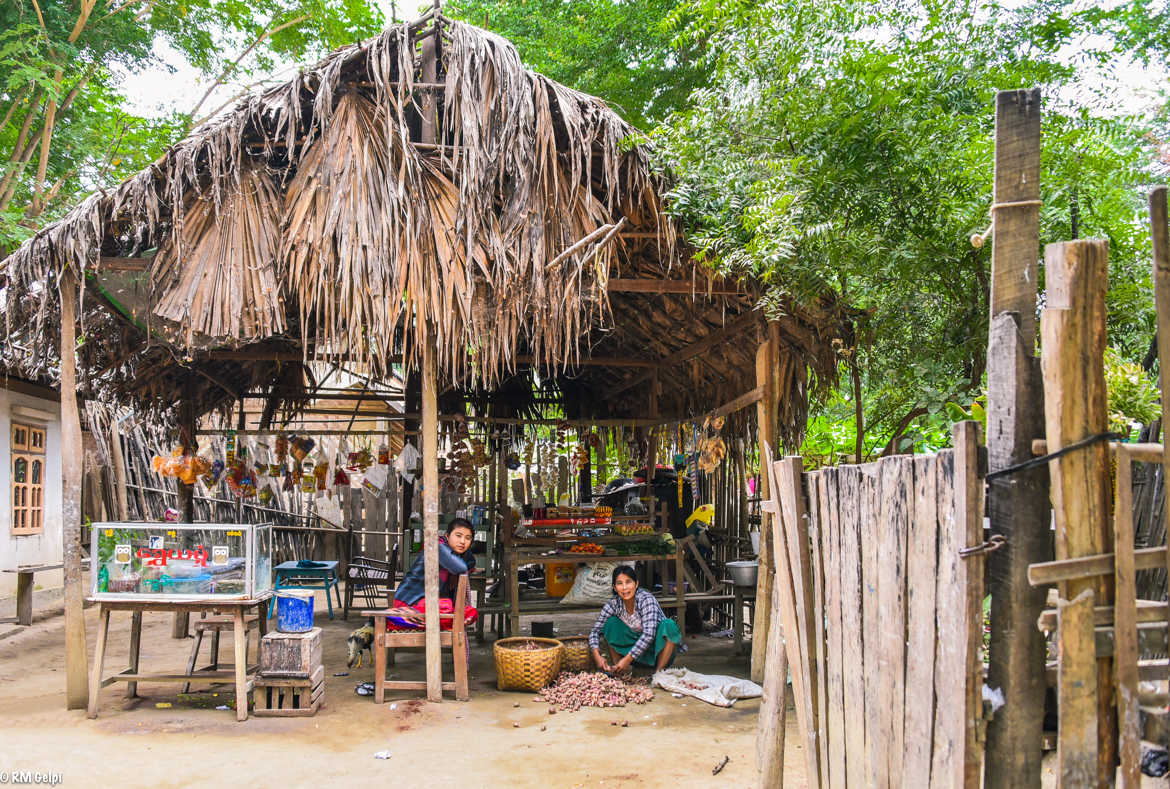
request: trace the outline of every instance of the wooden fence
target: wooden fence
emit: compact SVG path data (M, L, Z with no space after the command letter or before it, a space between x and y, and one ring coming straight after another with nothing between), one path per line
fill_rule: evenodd
M932 456L893 456L871 463L804 472L799 456L768 463L772 480L770 506L776 574L772 629L781 630L785 637L770 640L759 734L761 786L782 785L784 665L790 669L799 730L806 761L809 787L978 787L982 763L981 732L983 555L977 552L964 558L961 552L982 542L982 481L979 470L976 423L956 425L955 448Z

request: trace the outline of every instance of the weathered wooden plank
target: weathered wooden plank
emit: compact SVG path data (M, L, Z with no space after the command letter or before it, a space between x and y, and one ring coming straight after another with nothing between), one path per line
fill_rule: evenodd
M809 765L809 784L820 786L817 734L818 726L816 713L817 679L815 672L815 633L813 599L813 583L809 544L809 527L802 481L802 460L798 455L773 463L779 491L785 542L778 544L778 551L786 547L788 552L788 565L792 578L798 630L785 629L786 640L795 638L799 643L799 663L789 665L793 675L799 670L802 675L801 692L796 694L796 683L793 688L796 704L804 709L806 744L805 754Z
M982 724L983 648L984 554L973 554L960 559L957 574L962 591L963 606L959 611L958 631L963 652L963 759L957 779L967 789L981 789L983 757L981 744ZM952 431L954 449L954 507L957 533L962 546L974 546L983 542L983 514L984 486L979 471L979 424L973 421L965 421L954 425Z
M839 511L839 491L840 477L838 469L827 469L820 473L818 490L821 530L825 537L824 569L826 608L826 641L825 645L826 665L824 679L827 692L826 725L825 741L828 747L828 770L824 777L832 789L843 789L846 785L846 745L843 678L842 674L843 640L841 597L841 521Z
M865 787L867 779L865 752L866 735L865 680L861 552L861 518L862 474L859 466L843 466L838 469L838 477L840 532L840 567L842 654L843 706L845 723L846 759L846 786Z
M865 736L866 779L869 786L882 789L888 786L887 756L884 750L885 712L881 706L881 627L879 597L879 548L881 543L880 514L881 481L876 463L860 465L860 538L862 623L864 660Z
M1059 723L1058 752L1060 785L1066 787L1085 787L1098 785L1098 714L1097 661L1094 648L1093 622L1094 590L1086 587L1072 602L1060 600L1058 604Z
M435 339L424 333L423 343L421 423L420 427L423 465L423 544L424 559L425 629L426 641L425 652L427 699L432 702L442 702L440 623L437 616L439 609L438 520L439 510L437 391L437 367ZM433 52L431 59L433 69Z
M1103 362L1106 339L1105 297L1108 284L1108 241L1086 240L1047 245L1045 251L1047 302L1041 318L1043 375L1045 390L1046 439L1050 452L1109 429ZM1099 442L1050 462L1051 488L1055 525L1055 554L1057 559L1102 554L1109 550L1109 479L1107 446ZM1097 665L1098 712L1097 782L1103 785L1114 781L1117 742L1116 709L1113 705L1113 672L1110 658L1104 658ZM1113 601L1106 578L1092 578L1061 583L1061 597L1074 601L1082 590L1092 588L1099 603L1108 605ZM1082 642L1072 641L1067 648L1076 649ZM1071 659L1079 666L1079 655Z
M1117 453L1116 492L1114 511L1115 595L1114 651L1119 727L1120 785L1125 789L1137 789L1141 784L1141 731L1137 676L1138 652L1136 577L1134 561L1133 484L1132 459L1123 449ZM1096 619L1094 610L1089 620Z
M815 691L814 703L814 713L817 726L817 738L820 784L826 786L830 785L827 740L827 704L825 634L825 594L824 555L826 548L826 524L822 519L820 474L810 473L806 477L808 504L809 549L813 588L813 606L810 613L813 620L815 642L811 652Z
M786 696L788 664L782 626L778 623L769 629L766 659L767 670L763 681L763 694L759 710L756 748L757 766L761 787L783 786L783 775L785 740ZM782 607L780 596L780 584L772 584L773 603L771 609L778 617Z
M877 558L879 578L878 592L879 638L879 707L882 717L882 726L878 734L880 744L879 757L885 760L889 786L902 786L904 755L905 673L906 649L906 569L907 537L912 510L913 468L911 458L893 455L878 462L881 488L878 517L879 539Z
M1044 635L1030 627L1044 606L1045 590L1031 587L1027 579L1028 566L1052 559L1052 540L1047 468L1041 467L989 482L988 500L991 534L1005 536L1007 544L988 557L991 604L990 656L987 683L1003 692L1005 702L988 724L986 748L997 756L986 767L988 789L1002 789L1039 783L1041 776L1041 743L1047 682L1042 667L1046 654ZM992 319L988 349L988 470L997 471L1030 458L1030 440L1043 433L1043 388L1034 345L1026 345L1018 326L1018 313L1001 313Z
M768 488L772 496L766 501L765 512L770 513L771 539L775 576L772 586L776 607L772 609L772 622L769 628L770 647L773 651L783 645L791 672L794 697L799 700L804 690L802 674L798 668L801 664L799 639L793 636L797 633L797 624L792 573L789 565L781 513L778 477L780 461L772 461L770 446L765 442L762 446L762 468L768 475ZM783 775L783 751L784 689L783 672L774 672L765 672L765 698L761 708L757 738L757 757L761 776L773 777ZM808 730L804 707L798 701L796 705L798 722L802 732ZM758 602L755 617L759 616ZM776 634L771 631L778 628L780 632Z
M934 670L936 642L936 622L935 611L938 559L937 462L935 457L919 457L914 459L914 510L909 532L907 556L907 622L906 697L904 718L905 756L904 775L912 777L920 785L929 786L932 756L934 700Z
M938 560L935 608L937 638L934 673L935 700L932 745L931 788L958 789L956 765L962 765L963 729L965 686L963 681L964 663L960 634L957 630L957 614L964 604L963 591L959 583L959 549L963 547L954 510L954 451L946 450L938 454L936 480L938 524Z

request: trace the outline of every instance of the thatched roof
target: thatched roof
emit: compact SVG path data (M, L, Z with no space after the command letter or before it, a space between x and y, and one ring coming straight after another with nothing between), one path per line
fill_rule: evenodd
M95 394L165 409L181 396L195 397L204 411L246 391L272 390L288 407L306 378L295 357L347 361L378 378L398 364L415 367L423 331L437 342L441 380L461 390L493 391L530 369L558 382L573 411L645 416L646 368L579 364L587 356L664 361L683 351L678 376L663 367L661 414L699 413L754 385L755 292L706 297L707 277L690 262L662 202L663 184L629 126L602 102L525 69L514 47L490 32L440 17L431 26L397 25L368 43L342 49L282 86L243 100L229 112L198 128L148 168L112 191L95 194L21 246L1 265L8 284L4 309L11 342L0 362L35 375L55 365L58 309L55 284L66 266L84 270L80 379ZM781 317L790 358L789 391L796 401L806 401L810 366L817 382L832 378L836 364L831 343L841 332L837 305L829 302ZM691 280L698 295L610 291L614 279ZM424 78L423 49L437 43L437 72ZM711 353L685 353L708 337ZM790 417L803 424L802 405Z

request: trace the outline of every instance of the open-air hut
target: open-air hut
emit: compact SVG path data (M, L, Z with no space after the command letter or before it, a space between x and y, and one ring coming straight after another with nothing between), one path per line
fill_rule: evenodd
M515 393L554 381L567 418L676 420L760 402L761 436L790 443L801 433L810 391L833 378L841 321L834 301L791 306L765 320L756 283L715 279L690 260L686 244L664 205L666 183L631 127L602 102L527 70L507 40L434 12L414 23L395 25L371 41L341 49L279 87L249 97L167 150L159 160L115 189L91 195L0 263L6 336L0 362L29 376L49 376L81 394L176 418L188 434L196 416L258 394L268 398L267 417L305 404L312 384L305 363L312 360L352 363L376 380L394 370L421 378L421 432L426 473L436 473L437 400L454 394L497 417L515 414ZM66 463L66 496L76 492L76 468ZM427 504L428 547L434 543L435 509ZM73 332L80 334L73 382Z

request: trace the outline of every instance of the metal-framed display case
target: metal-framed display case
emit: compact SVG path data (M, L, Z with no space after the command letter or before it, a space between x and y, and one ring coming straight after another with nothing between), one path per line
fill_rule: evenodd
M174 523L168 522L103 522L92 524L91 551L92 572L91 597L97 600L157 600L174 601L216 599L253 599L273 589L272 553L273 549L273 528L271 524Z

